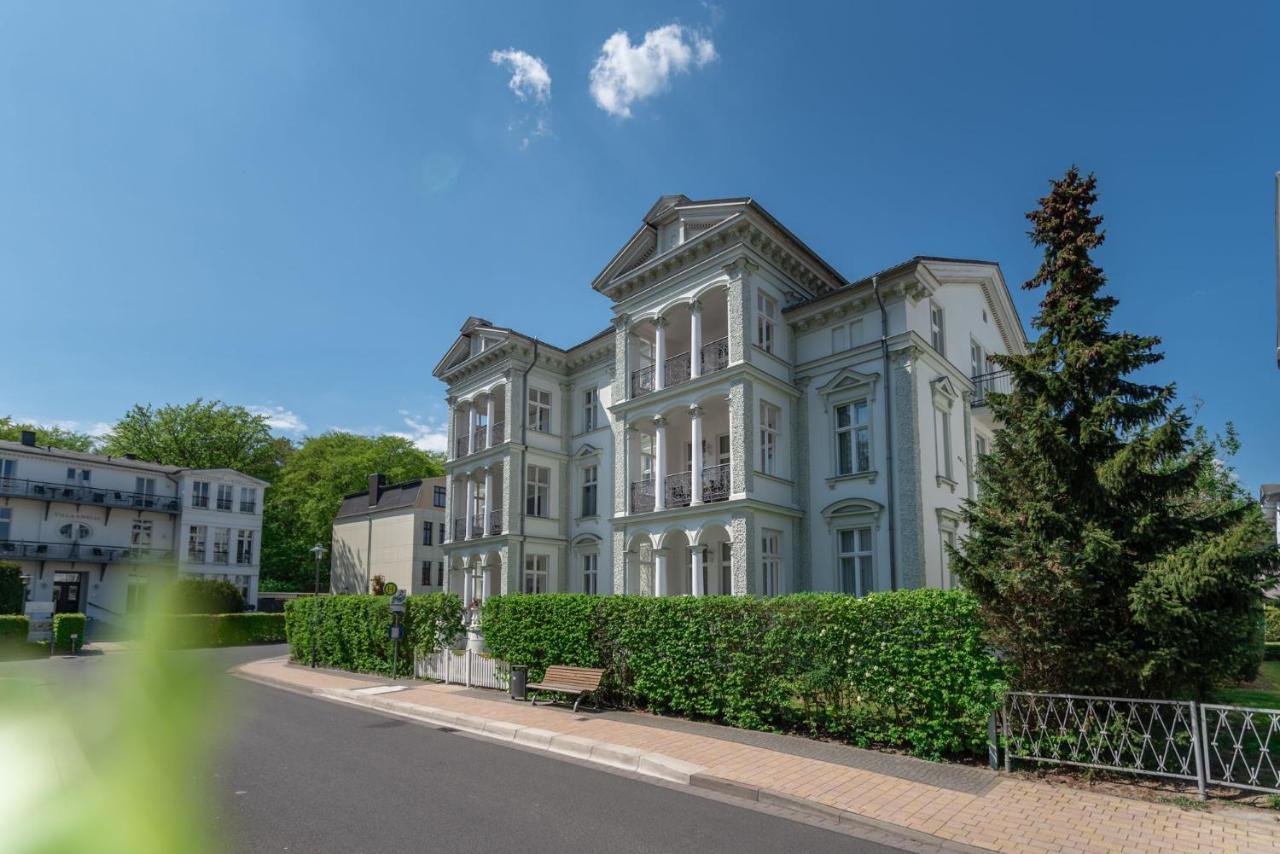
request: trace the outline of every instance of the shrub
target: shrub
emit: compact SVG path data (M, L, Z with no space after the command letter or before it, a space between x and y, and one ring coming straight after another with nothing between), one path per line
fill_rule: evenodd
M484 604L483 619L486 642L495 655L514 664L528 664L532 681L551 663L605 667L604 687L616 699L661 713L675 713L749 728L800 731L859 744L900 746L924 757L984 751L988 718L1004 689L1002 669L983 643L975 599L960 591L915 590L876 594L862 598L833 594L804 594L768 599L729 597L595 597L575 594L493 597Z
M166 615L158 618L158 624L166 645L181 648L192 648L238 646L262 643L279 643L285 641L285 615L277 613L232 613L228 614L184 614Z
M25 592L19 565L10 561L0 561L0 615L23 614L24 608Z
M62 651L72 651L72 635L76 635L76 650L85 643L85 636L86 618L84 614L78 613L61 613L54 615L52 631L55 649Z
M29 618L24 615L17 615L5 614L0 616L0 646L4 645L24 643L28 637L29 629Z
M286 631L294 661L309 662L314 614L317 662L325 666L361 672L388 672L391 667L393 649L388 630L393 621L389 608L390 597L367 595L335 595L299 598L287 602L285 607ZM455 594L430 594L408 597L402 621L404 633L398 656L397 675L412 675L413 652L425 653L448 644L463 630L461 601Z
M192 578L180 578L173 583L169 601L169 612L176 614L223 614L238 613L244 610L245 604L240 590L228 581Z
M1265 614L1265 641L1268 643L1280 643L1280 606L1269 605L1264 608Z

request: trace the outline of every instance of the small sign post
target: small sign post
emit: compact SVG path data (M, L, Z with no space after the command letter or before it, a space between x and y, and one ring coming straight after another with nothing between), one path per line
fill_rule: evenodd
M391 678L396 678L398 666L398 647L403 634L403 627L401 623L401 619L406 610L406 593L398 588L394 583L388 582L384 587L384 591L392 593L389 607L392 617L392 623L389 629L389 638L393 643L393 658L391 672Z

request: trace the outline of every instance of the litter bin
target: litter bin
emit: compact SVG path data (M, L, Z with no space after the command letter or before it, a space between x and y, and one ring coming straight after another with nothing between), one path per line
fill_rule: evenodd
M523 701L527 700L527 683L528 667L525 665L512 665L510 668L510 695L512 699Z

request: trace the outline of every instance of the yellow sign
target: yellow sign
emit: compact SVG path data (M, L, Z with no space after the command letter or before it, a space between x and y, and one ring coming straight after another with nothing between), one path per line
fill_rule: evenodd
M386 582L383 586L383 591L384 595L393 595L399 590L398 586L393 582Z

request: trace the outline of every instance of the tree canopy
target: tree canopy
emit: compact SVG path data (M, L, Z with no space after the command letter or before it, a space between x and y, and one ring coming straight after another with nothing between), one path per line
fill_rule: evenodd
M1215 460L1219 445L1192 431L1191 418L1175 401L1175 386L1144 384L1131 375L1161 360L1156 337L1111 330L1110 319L1118 300L1102 292L1106 279L1090 253L1103 243L1102 217L1094 214L1096 179L1071 168L1029 215L1032 242L1043 249L1043 263L1024 288L1045 290L1034 326L1040 332L1027 354L992 357L1012 375L1012 393L988 396L999 425L991 453L979 463L977 498L965 507L969 533L954 556L954 571L979 598L992 643L1006 655L1020 688L1078 693L1204 694L1215 682L1248 678L1256 671L1261 651L1262 586L1275 577L1275 557L1258 506L1225 483Z
M230 468L269 481L273 479L288 452L287 441L273 437L264 417L251 412L244 407L197 399L189 404L170 404L157 409L149 405L136 405L118 420L102 442L101 452L114 455L133 453L140 459L170 465L194 468Z
M2 416L0 420L0 439L11 441L20 441L22 431L34 431L38 445L88 453L93 449L94 441L90 435L69 430L55 426L40 426L28 423L17 422L11 416Z

